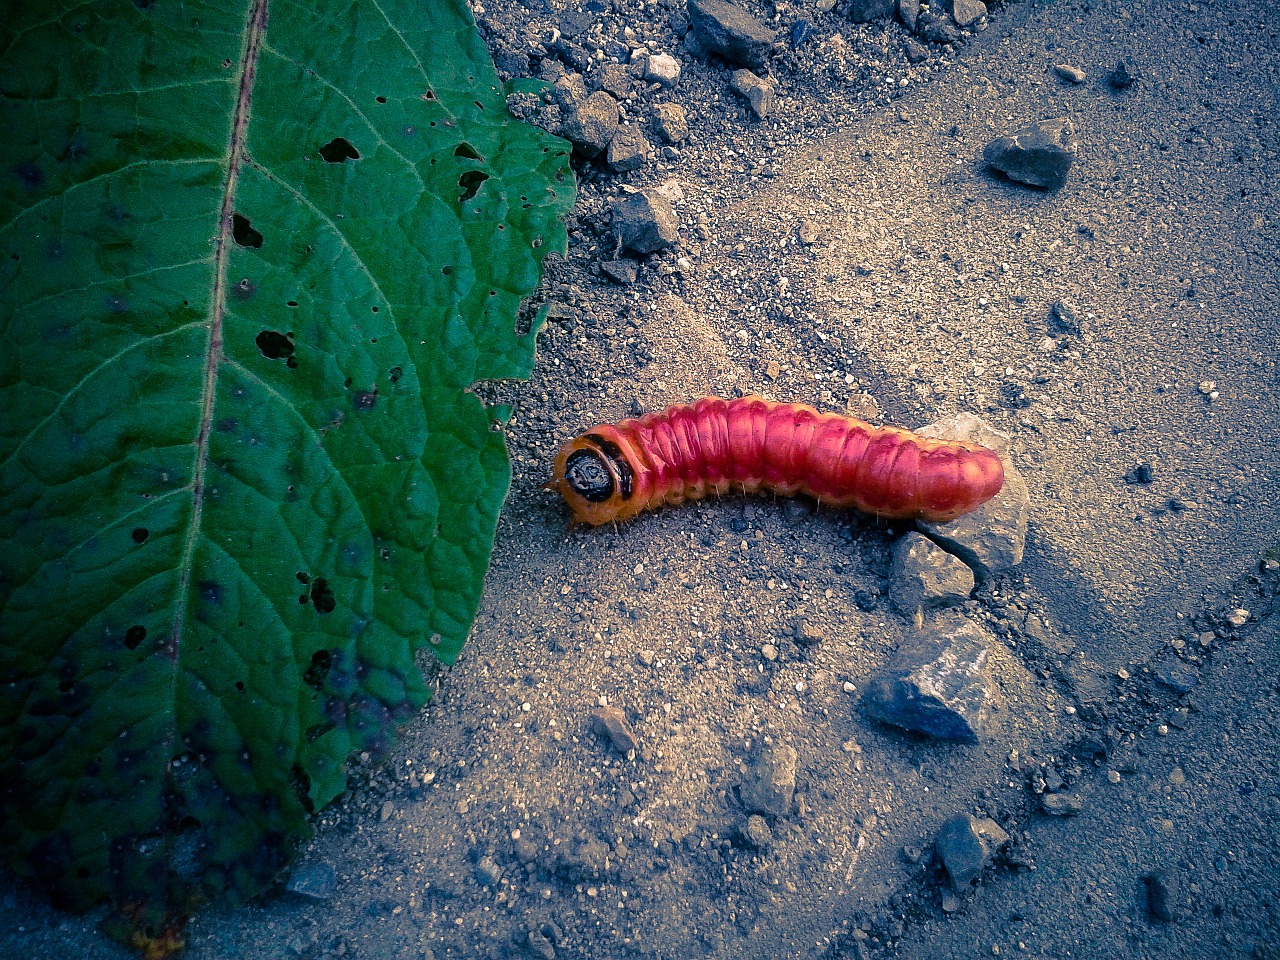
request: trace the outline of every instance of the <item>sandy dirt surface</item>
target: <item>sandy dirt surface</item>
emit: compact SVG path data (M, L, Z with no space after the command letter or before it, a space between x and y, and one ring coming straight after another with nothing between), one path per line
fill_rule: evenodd
M314 900L286 892L249 907L206 912L191 925L192 958L336 957L801 958L812 957L1280 957L1280 642L1275 604L1280 523L1280 252L1279 9L1268 2L1098 2L1001 5L963 44L909 64L899 22L860 25L802 4L748 7L784 34L771 66L780 101L764 120L749 117L724 64L689 52L681 6L489 4L478 16L504 69L541 65L510 53L554 24L599 25L679 58L683 74L671 91L636 84L627 114L647 125L657 102L685 105L692 138L625 175L584 164L567 260L551 265L543 296L553 307L532 382L490 388L516 405L509 430L515 473L473 637L428 710L382 768L358 770L350 797L317 817L318 837L302 852L297 876L336 880ZM976 745L936 743L872 722L861 705L868 684L918 629L888 603L891 549L908 527L790 500L729 498L649 514L618 528L567 530L564 504L541 488L557 443L591 425L702 396L753 392L915 427L967 410L1004 432L1031 499L1024 562L980 585L957 613L988 632L991 724ZM0 953L55 959L124 956L93 929L99 917L66 917L6 879L0 904ZM615 257L608 210L624 189L678 183L679 245L644 260L633 286L601 278L598 264ZM987 141L1037 119L1071 118L1080 152L1061 191L1037 192L991 176L980 157ZM1010 836L974 886L954 891L933 847L941 825L956 813L991 818ZM743 790L761 777L760 757L790 746L797 755L793 796L753 825ZM640 744L629 756L591 730L599 704L620 707ZM1080 796L1079 816L1051 818L1039 809L1044 791ZM1075 304L1078 325L1067 330L1050 312L1061 299ZM1137 82L1119 91L1106 78L1123 59ZM785 39L800 18L812 31L796 50ZM1153 913L1152 884L1167 894L1168 920ZM1087 73L1079 85L1054 74L1062 62ZM1124 481L1145 463L1150 482Z

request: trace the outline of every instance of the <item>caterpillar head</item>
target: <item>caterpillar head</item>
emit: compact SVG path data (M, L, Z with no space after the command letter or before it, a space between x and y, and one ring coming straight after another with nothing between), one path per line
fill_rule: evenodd
M617 444L597 433L589 433L566 442L558 452L553 469L553 479L546 487L559 491L572 511L571 526L579 522L597 526L618 518L632 494L633 471Z

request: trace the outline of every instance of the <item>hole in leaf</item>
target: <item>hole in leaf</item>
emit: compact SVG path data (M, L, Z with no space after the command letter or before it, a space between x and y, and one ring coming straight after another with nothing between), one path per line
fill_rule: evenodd
M360 160L360 155L354 146L344 138L338 136L320 148L319 152L323 160L329 163L340 163L350 160Z
M314 689L319 690L323 685L325 679L332 666L332 654L327 650L321 649L312 654L309 666L303 676L304 682Z
M287 301L287 306L292 308L296 308L298 306L298 302L295 300Z
M144 527L138 527L133 530L131 536L132 539L135 543L140 544L145 543L149 536L149 530Z
M421 95L421 99L425 101L431 102L437 99L435 92L429 89Z
M488 178L488 174L476 170L466 172L459 177L458 184L464 191L459 199L464 202L473 199L481 186Z
M310 597L313 606L318 613L323 614L331 613L336 608L336 598L325 578L316 578L311 586Z
M353 404L358 411L368 411L374 409L377 399L377 391L376 389L369 391L356 391L353 397Z
M134 625L126 631L124 643L128 649L133 650L137 648L145 638L147 634L146 628L140 625Z
M480 161L484 160L473 146L464 140L455 148L454 155L457 157Z
M295 350L295 346L289 336L275 331L263 330L255 337L255 342L263 356L272 360L283 359L292 360Z
M442 274L446 276L452 275L453 271L453 267L450 265L444 265L441 269Z
M231 293L236 299L243 300L248 300L252 298L256 292L256 284L247 278L243 278L240 282L231 287Z
M380 104L384 104L387 102L387 98L383 96L376 96L376 102Z
M261 248L263 241L263 235L253 228L249 219L238 213L233 213L233 228L232 233L235 243L243 247Z
M236 681L234 685L237 691L241 693L245 692L246 686L243 681Z

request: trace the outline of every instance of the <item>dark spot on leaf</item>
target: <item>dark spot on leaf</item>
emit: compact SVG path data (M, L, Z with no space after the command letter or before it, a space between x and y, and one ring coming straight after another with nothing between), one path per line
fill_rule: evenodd
M298 302L295 300L289 300L286 305L289 307L294 308L298 307Z
M374 409L377 399L377 390L376 389L369 391L356 391L353 397L353 404L358 411L366 411Z
M149 536L149 530L144 527L138 527L133 530L131 536L135 543L140 544L145 543Z
M453 271L453 265L444 265L441 269L442 274L446 276L452 275Z
M87 152L87 139L83 133L78 132L65 143L62 153L56 158L61 162L73 162L83 157Z
M305 684L319 691L333 664L333 657L329 650L321 649L312 654L309 666L304 673L303 677Z
M374 99L380 104L384 104L387 102L387 98L383 96L378 96Z
M391 383L394 384L398 382L403 375L402 367L396 366L390 369L388 376Z
M350 160L360 160L360 155L354 146L345 138L337 137L319 149L319 153L324 161L330 163L340 163Z
M291 772L291 786L299 802L308 813L314 812L314 806L309 795L310 785L310 778L299 764L293 764Z
M249 278L244 278L240 281L231 287L231 293L235 298L243 301L252 298L256 292L257 287Z
M459 199L463 202L473 199L476 195L480 187L488 178L488 174L481 171L472 170L464 173L459 177L458 184L464 191Z
M310 576L306 572L298 571L295 575L299 582L305 585L310 582Z
M58 687L59 691L63 693L69 693L75 686L77 682L73 679L65 679L59 682Z
M155 4L156 0L133 0L133 4L137 9L144 10L152 8Z
M134 625L126 631L124 643L128 649L133 650L137 648L142 642L146 638L147 632L146 628L140 625Z
M234 418L223 418L216 423L216 431L224 433L235 433L239 428L239 421Z
M296 366L296 361L294 357L295 345L289 336L276 331L264 330L255 337L255 343L264 357L272 360L285 359L289 366Z
M221 605L222 599L222 588L216 581L201 581L198 585L199 594L202 600L207 603L217 605Z
M234 685L237 691L241 693L245 692L246 686L243 681L236 681Z
M484 159L469 142L463 141L455 148L454 155L457 157L480 161Z
M249 219L238 213L233 213L233 228L232 233L235 243L243 247L260 248L263 243L263 235L253 228Z
M13 172L23 186L29 190L38 189L43 183L45 178L43 172L38 165L30 161L23 161L14 166Z
M122 296L117 296L107 298L107 307L113 313L126 313L129 309L128 301Z
M313 606L318 613L323 614L331 613L336 608L336 599L325 578L316 578L311 585L310 598Z

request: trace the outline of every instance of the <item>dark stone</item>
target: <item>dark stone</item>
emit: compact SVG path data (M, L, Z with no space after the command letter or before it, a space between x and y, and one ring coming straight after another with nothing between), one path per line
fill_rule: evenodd
M1126 62L1121 60L1107 77L1109 86L1116 91L1126 90L1136 82L1136 76L1130 71Z
M891 600L900 613L909 618L914 617L917 611L931 611L963 602L975 587L975 579L972 570L961 560L919 533L909 532L894 545L889 580L889 592Z
M691 26L698 40L704 48L719 55L729 62L755 68L764 67L776 38L776 33L741 8L724 0L688 0L687 7Z
M772 843L773 837L772 832L766 820L758 814L751 814L740 830L740 837L744 845L750 848L760 850L766 849Z
M965 27L971 26L987 14L987 8L983 0L952 0L951 7L951 14L958 26Z
M1175 920L1174 905L1179 893L1178 880L1161 869L1144 875L1142 878L1146 888L1148 912L1152 921L1167 923Z
M1198 683L1200 677L1198 671L1194 666L1174 657L1156 666L1155 675L1159 683L1181 694L1189 693Z
M595 156L607 148L618 130L618 104L611 95L602 90L589 95L583 103L571 112L562 124L562 132L584 155Z
M994 821L965 814L953 816L942 827L935 842L935 847L956 892L963 892L980 874L993 855L1009 842L1009 835Z
M616 283L623 285L630 285L635 283L638 278L638 265L634 260L626 259L603 261L600 265L601 272L609 279Z
M890 17L894 11L897 0L852 0L849 11L849 17L855 22L866 23Z
M614 232L622 247L643 255L669 247L677 243L679 239L679 222L669 201L654 190L643 190L615 201L612 210Z
M637 125L620 126L608 146L607 155L607 162L610 169L616 172L628 172L640 168L651 154L652 147Z
M789 814L796 784L797 754L794 748L785 744L774 743L762 746L740 789L740 799L748 812L780 817Z
M1079 147L1074 137L1074 128L1069 119L1062 118L1035 122L1011 134L997 138L986 145L983 155L987 163L1013 181L1044 189L1059 189L1063 184Z
M923 39L929 42L943 44L958 44L964 39L964 35L951 20L950 16L931 7L927 10L921 10L916 25L916 32Z
M867 713L879 722L945 741L976 743L985 731L990 683L986 668L991 640L977 624L964 620L929 624L916 644L897 655L895 664L872 679L862 700Z
M302 899L317 902L323 902L332 898L336 889L336 879L334 868L328 863L320 862L295 868L287 882L286 888L289 893Z
M477 883L483 886L495 886L500 880L504 871L490 856L484 856L478 861L473 872Z
M909 32L915 32L921 8L920 0L897 0L897 13L902 22Z
M527 950L532 956L541 960L555 960L556 954L554 947L548 938L540 930L531 930L527 932L526 943Z

